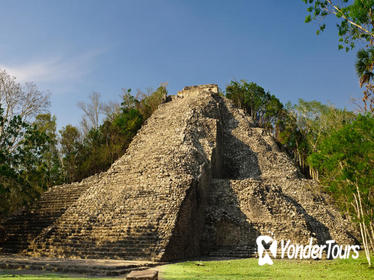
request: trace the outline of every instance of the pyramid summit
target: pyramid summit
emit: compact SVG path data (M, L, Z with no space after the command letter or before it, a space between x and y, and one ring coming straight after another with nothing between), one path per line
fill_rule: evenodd
M332 239L341 244L353 244L357 242L354 229L333 206L329 197L321 192L317 182L305 179L293 162L278 146L265 129L256 127L251 118L219 94L218 85L206 85L186 87L157 109L138 132L124 155L111 166L109 170L76 183L54 187L47 191L33 207L7 220L3 226L6 230L0 240L1 253L16 253L38 256L84 258L105 258L165 261L202 256L225 256L242 257L251 256L256 248L256 238L261 235L270 235L277 239L290 239L294 243L308 243L311 237L317 244Z

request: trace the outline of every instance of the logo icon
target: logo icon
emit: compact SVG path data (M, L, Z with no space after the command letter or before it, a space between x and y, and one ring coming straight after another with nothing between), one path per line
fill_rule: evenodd
M277 241L273 239L273 238L269 236L262 235L258 237L257 236L256 242L258 249L258 254L259 258L258 263L261 266L266 264L270 265L274 264L270 256L274 257L275 258L276 257L277 249Z
M334 258L347 259L351 257L356 260L359 256L360 245L340 245L336 244L335 240L326 240L324 244L313 244L313 238L310 238L308 245L296 244L292 244L290 240L282 240L278 243L278 241L269 236L262 235L257 237L256 242L258 249L258 256L259 258L258 263L261 267L266 264L273 265L272 258L275 258L277 254L278 245L279 244L280 253L279 258L298 259L322 259L323 254L325 253L327 259Z

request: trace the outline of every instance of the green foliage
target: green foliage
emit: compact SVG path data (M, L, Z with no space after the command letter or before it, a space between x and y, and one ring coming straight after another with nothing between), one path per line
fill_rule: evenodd
M293 156L303 170L304 171L304 164L307 153L307 148L305 144L304 136L298 127L297 118L290 110L291 108L286 109L280 101L273 95L266 91L260 86L253 82L249 83L245 81L231 81L230 85L226 87L226 97L232 100L235 105L243 109L250 114L255 124L261 127L266 128L285 149L289 154Z
M149 118L153 112L157 109L158 105L162 103L166 98L167 92L166 88L164 86L160 86L158 89L148 96L147 96L137 103L137 108L140 113L143 117L145 119Z
M238 82L232 81L226 89L226 97L232 100L235 105L243 109L250 114L255 123L259 126L267 129L290 155L295 159L304 174L308 176L314 176L313 170L310 169L307 158L312 152L316 151L320 141L329 134L332 129L339 128L353 120L354 114L345 110L337 109L331 106L324 105L316 101L309 102L299 99L298 104L294 105L288 104L285 106L273 95L267 92L261 87L253 82L249 83L245 81Z
M364 95L362 99L363 103L364 103L364 107L363 112L369 112L374 113L374 86L372 82L374 75L373 71L374 63L374 48L370 47L368 50L363 49L359 50L357 54L356 69L357 74L360 79L360 86L361 88L365 85Z
M366 50L362 49L357 52L356 71L356 72L360 79L360 84L361 88L364 84L371 82L374 76L373 70L374 64L374 48L370 48Z
M124 91L120 111L111 115L97 128L92 128L82 139L78 129L72 126L67 126L61 132L61 149L65 179L66 183L80 180L93 174L107 170L113 162L123 155L133 138L144 122L165 99L167 94L166 88L162 86L149 95L138 101L131 93L131 89Z
M255 83L251 82L249 83L243 80L239 82L235 81L231 81L230 85L227 86L226 91L226 97L233 100L234 104L239 107L244 109L252 118L254 122L258 125L269 129L273 129L276 124L278 117L283 109L283 104L273 95L266 91L260 86Z
M267 129L283 147L295 160L304 174L320 181L328 186L326 190L332 194L336 201L359 225L366 256L370 266L370 253L368 249L368 243L374 249L374 165L374 119L372 115L357 116L351 112L339 109L313 101L309 102L299 99L299 104L283 106L276 97L265 92L263 88L254 83L242 82L231 82L226 91L226 97L232 99L235 104L249 113L256 124ZM373 59L365 52L360 52L361 63L357 67L359 72L368 75L366 82L370 83L372 78L371 73L367 74L367 62Z
M339 43L338 48L348 51L354 48L357 42L361 41L366 44L365 49L361 49L357 54L356 70L360 80L360 86L366 85L366 89L363 92L364 95L362 99L364 107L361 111L374 113L374 86L371 82L373 77L374 55L373 44L374 46L374 16L373 12L374 6L374 0L344 0L340 1L334 0L303 0L308 6L307 10L309 14L306 17L305 22L309 22L313 20L322 20L329 15L334 15L339 23L337 25L338 29ZM325 29L326 25L322 23L316 33L318 34Z
M293 155L304 172L305 173L314 176L313 172L310 172L307 157L312 153L317 150L320 142L334 129L340 128L354 119L354 114L345 110L337 109L331 106L325 105L317 101L313 101L307 102L300 98L298 104L293 105L288 105L287 109L289 116L287 120L288 126L281 134L282 141L280 141Z
M371 266L371 255L374 251L374 117L368 114L364 116L359 115L355 121L341 128L334 131L324 139L319 146L319 149L308 157L309 164L320 173L321 181L328 185L327 189L333 196L340 207L356 221L360 230L362 243L369 266Z
M61 141L60 139L63 168L64 178L65 182L72 182L78 177L79 173L78 167L79 163L78 155L79 155L81 147L79 130L77 128L70 125L68 125L61 130L60 129Z
M46 171L47 185L49 187L63 183L62 167L59 152L57 147L58 141L56 131L56 116L51 116L50 112L45 114L39 114L33 123L37 129L40 133L44 133L48 136L49 142L49 146L41 157L46 167Z
M319 141L331 131L331 129L335 129L341 127L346 123L354 119L354 114L345 110L337 109L331 106L325 105L317 101L312 101L308 102L303 100L304 99L299 99L299 103L289 108L291 113L295 116L298 128L302 133L305 137L310 147L311 151L314 151L318 145Z
M31 204L51 182L51 178L48 172L48 160L45 156L53 143L45 131L40 130L36 125L31 125L24 122L19 115L14 116L10 121L3 116L3 110L0 106L0 126L5 128L0 136L0 198L2 202L0 208L0 217L4 217L7 213L12 212L25 205ZM13 143L17 138L17 143Z
M303 0L304 3L308 5L307 10L308 14L305 19L306 23L316 20L322 23L324 18L333 14L338 21L337 28L338 26L339 45L339 49L344 49L348 51L354 48L355 44L358 40L362 40L371 46L374 39L374 28L373 24L374 20L373 10L374 6L374 0L344 0L340 1L334 0ZM325 30L327 24L321 23L319 27L317 34Z
M352 214L353 210L352 203L354 199L353 195L357 193L356 184L361 192L364 204L366 209L374 209L374 117L367 115L365 116L359 115L355 121L335 130L325 137L318 147L318 149L308 157L308 161L311 166L319 171L320 176L320 180L328 186L328 190L345 210ZM369 210L365 218L367 222L374 220L374 212Z

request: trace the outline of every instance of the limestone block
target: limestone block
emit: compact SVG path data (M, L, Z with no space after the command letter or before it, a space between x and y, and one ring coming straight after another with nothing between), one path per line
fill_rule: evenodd
M150 270L137 271L133 271L129 274L127 275L126 280L157 280L158 278L158 271L148 269Z

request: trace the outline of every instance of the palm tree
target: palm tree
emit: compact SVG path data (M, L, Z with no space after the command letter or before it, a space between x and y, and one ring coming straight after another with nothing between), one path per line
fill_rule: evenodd
M374 69L374 46L366 50L362 49L357 53L356 72L360 79L360 85L361 89L366 84L366 89L363 93L364 95L362 99L364 106L364 111L368 113L368 106L370 112L374 113L374 86L371 82L374 78L373 67Z
M374 48L370 48L367 50L363 49L359 50L357 54L356 71L360 79L360 87L367 83L370 83L374 76L373 70L374 64Z

